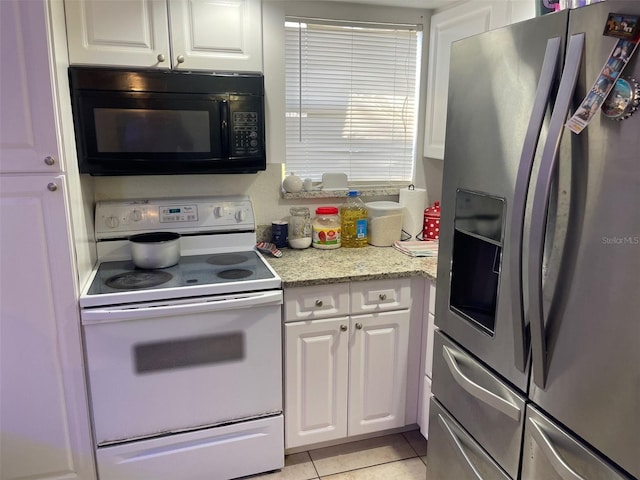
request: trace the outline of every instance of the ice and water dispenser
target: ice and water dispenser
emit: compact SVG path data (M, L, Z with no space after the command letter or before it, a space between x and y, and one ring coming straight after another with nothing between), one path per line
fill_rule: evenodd
M456 196L450 296L450 309L469 321L486 334L493 336L495 329L496 310L499 286L503 245L504 199L488 195L458 189Z

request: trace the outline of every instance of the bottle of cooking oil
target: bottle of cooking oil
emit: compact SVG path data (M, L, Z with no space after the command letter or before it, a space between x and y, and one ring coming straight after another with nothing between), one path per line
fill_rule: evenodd
M348 192L347 200L340 209L341 221L341 243L342 247L352 248L357 247L363 247L368 244L367 223L368 214L364 203L359 197L359 192L352 190Z

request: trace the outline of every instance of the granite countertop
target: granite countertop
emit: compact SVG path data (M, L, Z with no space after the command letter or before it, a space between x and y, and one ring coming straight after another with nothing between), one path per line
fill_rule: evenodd
M410 277L424 277L436 281L437 257L411 257L398 251L392 247L382 247L368 246L361 248L340 248L326 250L322 249L310 248L299 250L288 248L282 250L283 256L279 258L265 255L269 263L282 279L283 288L327 284L332 283Z

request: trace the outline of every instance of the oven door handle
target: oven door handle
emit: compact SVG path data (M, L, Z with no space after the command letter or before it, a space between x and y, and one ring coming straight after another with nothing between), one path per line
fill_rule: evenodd
M208 297L189 303L177 303L158 302L135 305L110 307L95 309L86 309L82 311L82 323L85 325L134 320L152 317L159 317L213 312L267 306L281 305L283 301L283 295L281 290L273 291L239 294L230 296Z

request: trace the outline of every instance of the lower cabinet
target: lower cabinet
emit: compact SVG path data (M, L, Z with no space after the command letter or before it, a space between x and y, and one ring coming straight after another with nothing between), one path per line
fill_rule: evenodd
M411 291L409 279L390 281L357 282L369 284L364 291L359 284L340 284L318 287L303 287L285 290L285 448L291 448L399 427L406 426L407 384L411 323L410 305ZM341 301L339 297L345 295L345 291L350 291L350 302ZM368 301L381 303L377 306L365 305ZM313 305L303 315L304 305ZM331 318L319 318L326 314L330 311ZM363 311L374 312L359 314Z
M94 460L84 379L79 314L74 283L73 253L68 225L65 175L59 174L2 175L0 180L0 345L0 480L68 479L87 480L95 479Z
M431 281L425 281L425 297L424 306L425 312L424 316L422 358L424 359L423 368L422 388L418 411L418 422L422 435L428 439L429 411L430 405L432 378L433 352L435 325L435 302L436 290L435 283Z

